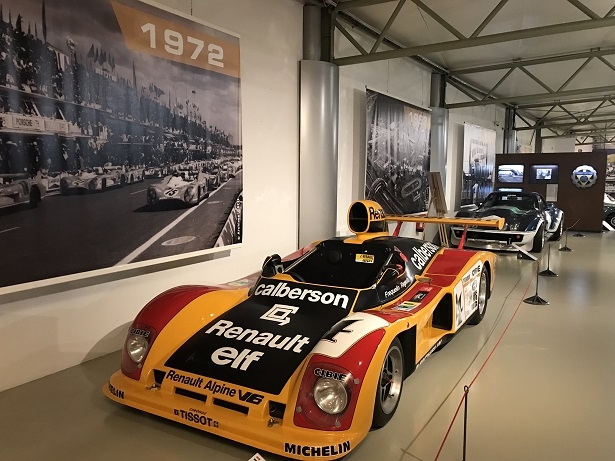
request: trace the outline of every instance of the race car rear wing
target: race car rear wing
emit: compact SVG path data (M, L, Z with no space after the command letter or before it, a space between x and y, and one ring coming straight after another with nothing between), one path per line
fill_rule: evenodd
M488 217L490 218L470 218L448 217L432 217L422 216L400 215L386 215L386 222L396 222L397 225L393 235L398 236L404 222L426 223L439 224L440 234L446 243L448 243L448 239L446 235L443 231L444 225L451 224L459 226L463 226L464 230L460 241L458 245L458 249L462 249L465 243L468 226L477 227L495 228L499 230L503 228L505 222L504 218Z

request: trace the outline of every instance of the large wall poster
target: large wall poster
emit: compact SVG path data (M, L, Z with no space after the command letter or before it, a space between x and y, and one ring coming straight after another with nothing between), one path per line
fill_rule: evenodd
M489 193L493 191L495 180L494 170L495 162L495 154L496 132L476 125L464 124L464 139L463 162L462 170L463 172L463 179L461 201L461 205L476 204L480 204Z
M430 164L430 138L431 116L430 111L416 107L404 102L367 89L367 141L366 182L365 197L379 202L388 214L405 214L427 211L429 197L428 176Z
M5 0L0 7L0 256L0 288L95 270L154 260L161 261L241 242L242 168L239 56L239 38L183 15L136 0L93 0L78 2L71 0Z

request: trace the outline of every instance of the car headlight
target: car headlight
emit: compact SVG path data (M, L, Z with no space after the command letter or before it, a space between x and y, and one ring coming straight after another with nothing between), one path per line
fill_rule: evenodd
M513 231L517 231L519 228L519 223L517 222L515 223L511 223L509 226L509 230Z
M135 334L131 334L127 337L126 344L126 350L129 356L133 361L137 363L141 363L145 356L148 348L148 340L144 336Z
M342 412L346 409L348 402L348 393L345 385L340 381L329 378L320 378L314 385L313 393L314 401L320 409L329 414L338 414Z

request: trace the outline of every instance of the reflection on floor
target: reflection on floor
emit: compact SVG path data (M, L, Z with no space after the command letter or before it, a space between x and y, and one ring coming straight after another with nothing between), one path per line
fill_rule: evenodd
M521 301L534 293L534 262L517 260L514 255L501 254L498 261L496 286L484 321L478 326L465 328L441 351L433 355L405 382L401 403L394 418L385 428L371 432L365 441L344 459L363 460L433 461L463 394L463 387L473 380L493 350L512 317L516 314L504 336L471 388L469 398L467 459L473 461L577 461L581 460L608 461L615 459L615 333L615 308L612 299L615 294L615 233L588 234L583 238L569 237L567 245L575 250L570 253L556 251L560 244L553 244L550 266L560 277L539 279L540 295L551 303L547 306L531 306ZM101 389L108 376L118 368L120 355L115 353L0 394L0 460L110 460L114 459L151 460L247 460L256 452L252 448L114 404L102 396ZM460 413L438 460L462 460L462 417ZM269 461L282 459L271 454L261 453Z

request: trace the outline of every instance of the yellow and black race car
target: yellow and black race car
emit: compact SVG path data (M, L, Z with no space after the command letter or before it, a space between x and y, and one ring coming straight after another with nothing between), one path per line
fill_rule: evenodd
M404 381L431 353L444 344L465 324L478 324L484 317L494 280L495 256L490 252L443 248L422 240L391 236L386 222L410 220L403 217L387 217L377 202L358 201L349 208L348 223L354 237L329 239L307 247L282 260L277 254L267 259L260 274L222 286L181 286L161 294L144 307L130 327L123 352L121 370L112 375L103 392L117 402L274 453L297 459L337 459L355 449L371 428L384 426L396 412ZM461 224L501 226L502 221L466 220Z

